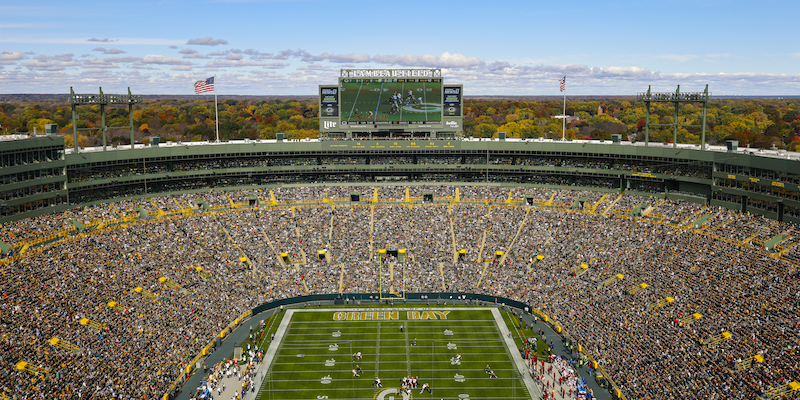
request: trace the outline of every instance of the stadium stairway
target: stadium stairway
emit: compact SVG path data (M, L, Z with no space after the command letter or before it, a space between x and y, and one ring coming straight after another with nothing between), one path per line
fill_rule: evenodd
M286 267L285 263L280 255L276 250L269 236L264 228L262 224L259 223L258 228L263 235L267 242L270 248L278 261L282 266ZM252 209L253 216L254 220L259 221L259 217L255 209Z
M225 195L227 199L229 202L231 208L234 209L238 208L238 206L237 205L229 195L226 191Z
M454 231L454 223L452 217L450 219L449 217L451 238L453 250L453 263L459 262L458 261L458 252ZM449 210L452 211L452 208Z
M446 286L444 282L444 276L443 271L444 267L444 263L440 262L441 263L438 263L441 281L443 291L446 292L447 290Z
M476 288L480 288L480 286L483 280L487 270L489 266L489 262L484 262L482 271L479 279L477 283L476 284Z
M609 193L605 193L598 201L594 203L590 209L587 209L587 212L591 213L595 213L597 208L609 195Z
M368 256L371 261L373 257L374 247L373 239L374 237L374 211L375 207L374 206L370 206L370 217L369 250L369 254Z
M499 265L505 265L505 261L508 256L511 252L519 236L526 224L528 216L530 212L531 207L528 207L526 211L522 221L519 226L514 237L508 245L506 250L499 260Z
M483 231L479 252L479 253L477 261L481 263L484 259L483 252L484 254L484 248L486 241L487 231L485 228Z
M624 193L621 193L617 198L613 200L610 205L609 204L601 214L607 216L613 215L612 214L613 207L617 204L617 202L620 200L624 197Z
M328 227L329 227L328 234L328 246L326 247L330 248L331 247L330 243L332 242L332 238L334 222L335 211L335 207L332 207L332 211ZM332 262L332 260L329 261Z
M340 295L341 294L343 290L343 286L344 278L345 273L344 264L341 264L340 267L341 267L339 281L339 286L338 284L339 289L338 291Z

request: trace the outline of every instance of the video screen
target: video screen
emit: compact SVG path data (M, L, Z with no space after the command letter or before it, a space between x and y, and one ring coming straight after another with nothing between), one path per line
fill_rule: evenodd
M442 114L442 78L432 79L365 79L341 78L339 86L340 104L339 110L342 125L384 125L441 124Z
M328 87L320 87L320 116L327 117L337 117L339 113L338 87L332 86Z
M457 117L461 116L462 88L459 86L445 86L444 89L444 115L450 117Z

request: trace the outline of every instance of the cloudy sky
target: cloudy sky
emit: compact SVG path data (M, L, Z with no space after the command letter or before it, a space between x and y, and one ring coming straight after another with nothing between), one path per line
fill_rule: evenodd
M567 95L629 95L646 90L673 91L679 83L683 91L700 91L707 83L713 95L800 95L800 36L795 28L800 8L798 0L577 0L573 1L509 0L504 1L374 0L257 0L67 1L41 0L0 4L0 93L68 93L71 86L78 92L93 93L101 85L106 93L123 93L128 86L136 94L191 94L193 82L216 74L219 94L264 95L315 95L319 84L336 84L339 68L442 68L446 83L464 83L466 95L559 95L558 79L567 74Z

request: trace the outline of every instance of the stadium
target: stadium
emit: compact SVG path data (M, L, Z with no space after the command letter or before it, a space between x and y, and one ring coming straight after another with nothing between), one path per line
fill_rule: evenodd
M625 399L800 398L800 294L798 266L800 259L800 158L794 153L693 145L462 138L441 123L419 138L419 132L385 132L374 126L331 131L325 139L136 144L126 148L65 148L62 136L2 137L0 261L3 274L3 398L228 398L232 392L246 399L308 399L431 398L468 399L617 398ZM420 384L404 395L402 377L418 377Z

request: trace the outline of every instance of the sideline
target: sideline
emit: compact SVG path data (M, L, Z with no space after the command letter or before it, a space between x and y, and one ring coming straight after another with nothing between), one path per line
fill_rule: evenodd
M254 400L259 394L263 386L264 379L269 377L269 370L272 365L273 360L279 348L282 343L292 316L297 311L292 309L285 310L285 312L275 333L275 340L272 340L264 356L262 364L257 367L253 372L254 381L259 378L256 385L259 390L247 392L243 398L243 400Z
M540 389L531 376L527 366L519 352L516 348L516 345L509 329L498 307L491 307L491 311L495 319L496 324L502 335L505 344L517 368L523 379L524 384L528 389L530 395L534 398L542 399L542 394Z
M205 358L199 359L210 368L219 362L231 357L237 344L242 343L246 341L250 332L245 326L247 322L252 323L261 319L267 319L274 313L278 313L277 309L271 309L265 311L258 315L252 316L238 325L235 330L229 333L219 348L217 348ZM183 383L180 390L174 398L176 400L188 400L192 398L202 381L206 379L206 375L201 368L193 370L191 377Z

